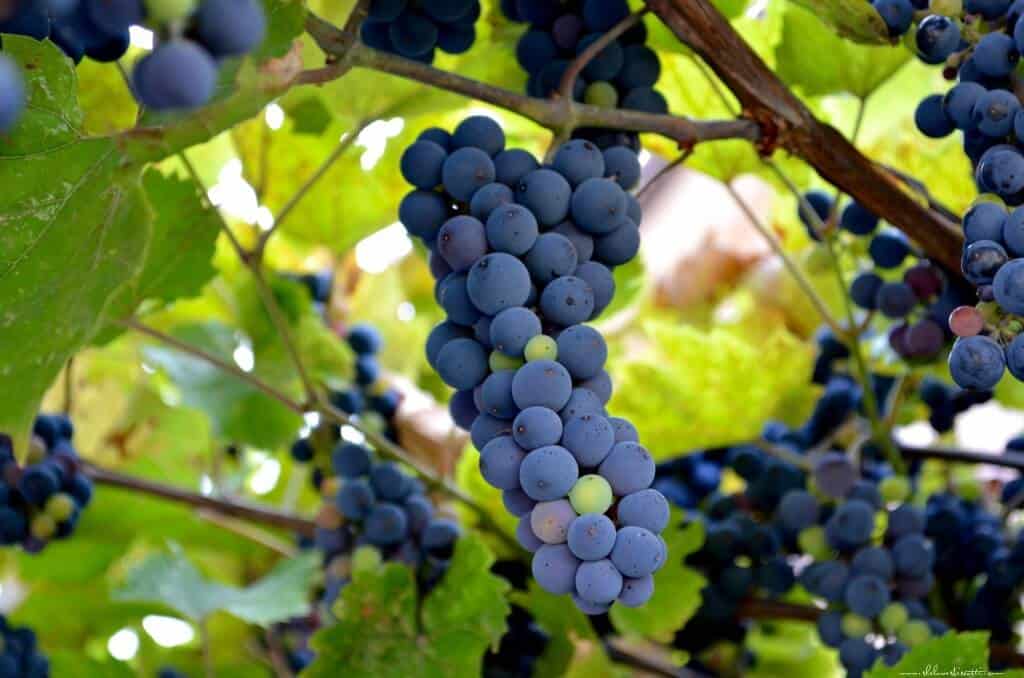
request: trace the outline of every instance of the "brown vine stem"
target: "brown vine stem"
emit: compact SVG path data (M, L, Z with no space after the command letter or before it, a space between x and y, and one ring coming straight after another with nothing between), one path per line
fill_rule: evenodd
M878 168L873 162L862 154L836 129L819 121L760 58L709 0L645 0L647 6L657 14L675 35L697 53L712 69L740 102L747 117L762 123L765 133L761 145L764 152L771 152L777 145L801 157L814 167L823 178L853 197L869 210L897 226L918 243L930 257L957 272L963 239L959 229L942 215L922 205L904 190L899 180Z
M607 46L642 20L643 16L648 11L645 9L628 16L602 35L574 58L565 71L559 85L559 92L564 101L574 101L573 93L576 81L580 74L593 59Z
M353 66L377 70L476 99L522 115L549 129L560 130L576 126L591 126L627 131L655 133L685 145L720 139L744 139L755 142L760 136L758 125L750 120L695 121L686 118L617 109L608 109L577 103L535 98L513 92L394 55L374 50L360 43L351 35L310 13L306 25L307 30L323 51L335 60L324 68L300 76L301 82L325 82L334 79Z
M314 534L315 523L311 520L295 515L250 503L209 497L146 479L124 474L97 466L86 462L83 466L83 473L98 484L117 487L183 504L219 515L250 521L311 536Z

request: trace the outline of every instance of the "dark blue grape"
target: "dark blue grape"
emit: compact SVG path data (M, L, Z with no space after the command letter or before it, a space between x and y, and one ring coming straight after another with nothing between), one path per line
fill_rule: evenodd
M948 17L940 15L930 15L919 23L915 39L918 53L926 64L941 64L956 51L960 43L961 35L958 23Z
M524 254L534 247L538 239L539 227L536 219L530 210L518 204L508 204L501 206L493 211L487 219L486 230L487 239L491 247L497 251L519 256ZM485 191L486 187L477 193Z
M878 289L876 297L876 307L887 317L895 319L906 317L919 301L912 288L903 281L883 283Z
M629 8L625 0L584 0L581 13L584 23L589 30L600 33L608 31L629 16Z
M438 30L435 24L426 17L415 11L405 11L394 21L389 24L389 36L394 49L399 55L409 58L421 58L430 54L437 42L438 36Z
M648 488L653 481L655 473L655 465L649 452L642 446L634 442L617 442L599 467L598 472L608 481L616 495L623 496Z
M634 526L627 526L619 529L610 557L613 564L624 576L632 578L648 576L658 569L663 564L664 552L661 542L655 534L643 528Z
M449 211L448 205L441 195L432 191L415 190L409 193L402 200L399 207L399 220L411 234L428 242L435 240L441 227L448 217Z
M540 167L537 161L528 151L520 149L507 149L496 155L493 160L496 174L496 180L514 189L526 175Z
M571 418L565 421L561 442L564 447L570 451L582 467L596 467L607 457L615 443L615 434L608 420L600 414L585 413L581 416Z
M578 324L590 319L594 311L594 296L593 291L583 279L572 276L563 276L554 280L545 287L540 298L540 308L545 318L559 325L566 326Z
M972 119L977 129L987 136L995 138L1003 138L1012 133L1015 115L1021 110L1021 106L1015 95L1011 92L1006 90L992 90L979 97L974 107Z
M532 560L531 570L534 578L542 589L552 594L561 595L572 593L575 589L576 572L580 562L567 545L563 544L544 544L537 549Z
M626 212L626 200L624 191L616 182L603 178L591 178L582 182L573 193L571 205L573 220L581 229L598 236L607 234L618 228Z
M1017 315L1024 315L1024 259L1014 259L999 268L994 277L992 285L995 300L1001 308L1010 313Z
M540 224L552 226L564 220L568 214L572 192L570 185L562 175L553 170L542 168L528 173L521 178L516 187L516 201L532 211Z
M987 337L979 335L957 339L949 356L949 367L952 378L961 388L979 390L989 390L995 387L1005 371L1005 360L1003 349L994 341Z
M618 520L620 525L641 527L655 534L660 533L668 524L670 515L668 503L661 493L653 489L646 489L623 497L618 506Z
M534 74L538 73L549 63L557 57L558 50L551 36L546 30L529 30L521 36L516 47L516 55L518 63L527 73Z
M368 19L373 21L384 22L396 20L406 8L409 0L370 0L368 11Z
M453 270L457 272L468 271L488 250L488 244L484 225L477 219L470 216L462 215L451 218L445 222L438 233L438 251ZM458 152L470 151L479 153L478 149L464 149Z
M442 183L442 167L448 156L446 150L434 142L420 139L405 149L400 160L400 169L403 176L410 184L422 189L433 189Z
M471 327L480 320L480 313L471 300L467 289L468 275L460 273L452 273L440 282L437 289L437 300L439 304L445 311L450 321L464 326Z
M668 104L664 97L657 91L652 88L646 87L639 87L631 90L622 98L620 106L622 108L653 114L662 115L668 114Z
M988 20L993 20L1001 18L1006 14L1011 4L1010 0L966 0L965 4L965 8L968 13L981 15Z
M520 483L523 490L530 498L540 502L557 500L567 495L580 475L578 465L572 454L562 447L553 445L533 450L524 458L520 467Z
M107 35L117 35L127 31L130 26L143 23L145 11L142 0L82 0L86 12L89 18L98 30ZM214 8L213 16L224 18L219 8ZM202 13L204 6L200 5L197 15Z
M970 243L982 240L987 240L999 242L1003 237L1007 216L1006 210L1000 205L990 202L981 202L970 208L963 217L963 226L966 242Z
M480 149L490 156L494 156L504 150L505 144L505 135L499 124L489 117L480 115L466 117L455 129L452 135L452 148L457 149L469 147Z
M603 150L605 165L605 177L614 178L624 190L630 190L638 184L641 176L641 167L636 153L631 149L625 146L614 146ZM639 219L633 219L639 223ZM629 215L632 219L634 215Z
M899 37L908 31L913 20L914 9L909 0L872 0L872 4L885 23L891 37Z
M847 550L860 547L869 541L874 527L874 506L864 501L857 499L844 502L838 507L826 524L826 535L833 547L842 550Z
M217 78L217 66L208 53L196 44L187 40L173 40L162 44L138 62L133 73L133 87L137 97L143 105L154 110L189 109L198 107L206 103L213 94Z
M436 366L437 372L446 383L456 389L463 390L473 388L484 380L489 370L487 354L481 345L476 340L465 338L457 338L446 343L437 355Z
M577 253L571 242L563 236L555 233L544 233L539 236L533 246L524 258L524 262L534 282L538 285L547 285L557 278L573 274L577 267Z
M457 200L464 202L469 202L476 191L480 188L494 181L496 176L494 164L487 153L475 147L464 147L453 151L444 162L442 169L442 176L443 184L447 192Z
M444 321L433 328L428 336L426 344L426 355L429 363L436 371L437 367L437 359L441 351L447 343L454 339L461 338L465 338L469 335L467 329L459 326L449 321Z
M869 245L869 254L876 265L881 268L888 269L895 268L901 265L910 251L910 246L903 234L893 230L886 230L873 237Z
M817 499L811 494L803 490L791 490L782 497L777 509L776 518L785 529L793 533L797 533L804 529L816 524L820 508Z
M602 514L591 513L582 515L574 520L569 527L567 538L568 547L576 558L583 561L595 561L608 557L616 543L617 534L615 525L609 518Z
M497 252L482 257L471 268L468 275L467 290L470 298L477 309L488 315L495 315L503 310L524 305L530 295L531 278L526 266L517 258L507 253Z
M439 28L438 40L437 47L448 54L462 54L468 51L472 46L476 39L476 31L474 26L460 23L442 24Z
M1017 63L1020 56L1013 39L1004 33L998 32L992 32L983 36L976 45L973 55L974 63L978 70L983 76L991 78L1004 78L1010 75Z
M576 325L566 329L557 338L558 354L558 361L564 365L574 379L584 380L597 376L604 366L608 353L606 344L600 332L589 326L583 325Z
M847 605L853 613L869 619L878 616L890 601L890 594L886 581L874 575L868 575L852 576L847 587L844 598Z
M574 275L584 280L590 287L594 295L594 311L590 319L597 317L610 303L615 293L615 283L611 272L606 265L596 262L590 261L580 264L576 269Z
M613 388L610 377L606 371L602 370L592 378L580 382L579 387L586 389L594 393L602 404L607 404L612 395Z
M254 0L202 0L194 14L195 30L199 40L214 57L221 58L246 54L262 43L267 31L267 23L262 4Z
M482 187L475 192L470 202L470 214L482 222L486 223L491 215L500 208L514 204L514 195L511 189L502 183L495 182Z
M519 517L528 516L537 503L531 499L517 487L516 489L508 490L502 492L502 499L504 507L514 516Z
M571 186L575 188L589 179L604 177L605 172L605 164L603 155L600 149L590 141L580 139L576 139L563 144L555 154L552 164L553 168L564 176Z
M876 648L861 638L847 638L839 645L839 661L851 676L861 675L871 667L876 661L878 654ZM886 0L876 0L876 2L883 2Z
M961 82L948 91L943 100L943 107L948 118L955 124L958 129L964 130L973 129L973 113L976 103L987 91L983 86L973 82Z
M839 224L841 228L855 235L862 236L868 235L875 231L879 222L879 218L856 201L851 201L843 210L840 216Z
M498 436L512 433L512 421L498 419L482 412L474 421L470 430L471 441L478 450L483 448L486 444Z
M613 40L602 48L583 69L582 75L589 81L611 81L618 75L624 63L624 52L618 41ZM583 37L577 45L577 55L581 53L597 40L601 38L601 34L591 34Z
M373 507L376 501L374 493L369 481L362 479L358 479L344 483L336 496L336 505L342 516L351 521L359 521L365 518Z
M581 264L585 263L591 259L594 249L594 240L592 236L577 228L572 221L567 220L561 223L551 230L552 233L556 233L565 237L571 242L577 254L577 261Z
M508 435L502 435L491 440L481 451L479 465L481 474L487 482L498 489L507 490L515 490L520 489L520 468L527 453Z
M596 561L581 563L576 572L575 585L577 595L584 601L595 604L603 604L610 603L616 599L622 591L623 577L611 560L605 559Z
M538 448L557 444L563 437L563 422L555 411L546 407L533 406L522 410L516 417L512 425L512 434L516 442L526 450L533 450Z
M859 307L866 310L873 310L877 308L877 297L879 290L884 283L883 279L871 271L858 274L851 284L850 291L851 300Z
M572 390L572 380L567 370L558 362L547 360L529 361L517 371L513 383L513 395L516 405L522 410L536 405L560 412L569 400Z
M369 473L372 462L370 453L364 446L342 441L337 444L332 453L332 468L342 478L352 479Z
M991 284L994 280L997 273L1009 259L1003 247L996 242L985 240L980 240L967 245L962 256L962 271L966 279L977 286Z
M623 217L613 231L596 239L595 246L594 258L609 266L616 266L628 263L638 254L640 245L640 235L638 226L629 217Z

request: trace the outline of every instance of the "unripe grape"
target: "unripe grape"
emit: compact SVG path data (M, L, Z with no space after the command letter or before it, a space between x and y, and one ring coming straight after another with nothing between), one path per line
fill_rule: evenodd
M494 372L506 370L516 370L524 364L523 359L508 356L498 351L492 351L489 357L489 367Z
M899 628L896 634L900 641L911 647L924 643L931 637L931 630L926 622L919 620L910 620Z
M194 11L196 4L196 0L146 0L145 4L147 13L146 16L147 20L157 24L163 24L184 19L190 15Z
M894 476L885 477L879 484L879 491L885 502L892 503L903 502L910 496L911 488L909 480L904 476Z
M31 522L30 529L32 536L41 540L48 540L54 536L56 532L57 526L56 522L48 514L42 513L36 516Z
M608 108L615 108L618 103L618 93L614 86L605 81L598 81L589 85L584 92L584 102L589 105Z
M909 620L909 613L904 605L900 603L889 603L879 616L879 623L886 632L893 634Z
M872 629L871 620L853 613L847 613L842 616L841 624L841 628L844 634L851 637L862 637L870 633Z
M376 547L363 545L357 548L354 552L352 558L351 567L353 572L360 571L368 571L378 569L383 561L380 551Z
M74 499L69 495L62 492L51 497L47 502L45 506L45 513L57 522L62 522L69 519L74 512L76 507Z
M569 493L569 499L575 511L579 514L593 513L602 514L608 510L613 502L613 494L610 484L602 476L593 474L580 477Z
M984 318L981 312L974 307L968 306L960 306L953 310L950 315L948 320L950 328L956 336L965 337L975 336L980 333L984 328Z
M546 335L537 335L529 340L524 350L524 355L527 361L546 360L556 360L558 352L556 340Z
M826 537L824 528L820 526L812 526L801 531L798 536L798 543L802 551L816 560L826 560L830 557L831 553Z

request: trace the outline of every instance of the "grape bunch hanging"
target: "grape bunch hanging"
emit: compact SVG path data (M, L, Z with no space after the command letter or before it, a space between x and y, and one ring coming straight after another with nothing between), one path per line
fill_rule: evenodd
M2 476L0 487L0 545L20 545L28 553L38 553L52 540L68 538L74 531L84 510L92 500L93 488L91 480L82 473L80 460L72 442L73 428L70 419L63 415L39 415L35 420L27 464L23 466L15 460L11 438L0 435L0 469Z
M416 188L400 203L400 220L429 248L431 269L437 279L436 298L449 317L432 331L427 342L427 359L446 383L457 390L449 405L456 424L469 431L480 454L480 470L486 481L503 492L505 507L520 519L517 538L533 555L533 575L541 586L552 593L571 594L582 611L599 615L617 600L626 605L642 605L653 594L653 574L667 558L666 545L659 535L668 522L668 505L659 492L650 489L655 465L630 422L606 415L612 386L604 367L608 351L601 334L585 323L599 316L615 294L612 268L629 262L638 252L640 211L637 201L626 192L638 182L640 169L635 153L624 146L602 150L588 140L573 140L558 148L549 167L543 167L526 151L506 148L503 129L490 118L475 116L462 121L451 134L437 128L425 131L401 156L402 175Z
M563 77L574 59L602 36L630 15L626 0L573 0L569 2L551 2L547 0L502 0L502 11L511 21L528 23L529 27L518 41L516 52L517 62L529 74L526 89L528 95L544 98L558 93ZM654 88L661 73L660 59L654 51L645 45L648 33L643 23L638 22L605 46L588 62L574 82L572 95L575 100L606 108L620 108L658 114L668 113L668 105L664 97ZM593 140L601 149L622 144L640 150L637 134L582 127L574 131L573 137Z
M908 0L874 0L873 4L894 38L908 33L918 19L912 42L920 59L928 64L943 65L946 78L958 81L946 94L932 94L921 101L915 113L916 125L925 136L939 139L959 130L962 134L964 152L971 162L980 196L962 218L965 241L961 268L966 279L977 288L978 307L963 306L950 315L951 328L959 337L949 356L950 374L961 387L978 390L991 390L1008 370L1018 380L1024 379L1024 341L1020 317L1024 314L1024 169L1024 112L1013 86L1013 74L1024 48L1024 3L1019 0L977 0L941 5Z
M207 103L214 96L223 60L247 54L262 42L266 33L266 17L261 3L256 0L187 0L180 2L129 0L18 0L1 8L0 32L26 36L39 40L50 39L76 64L86 57L99 62L114 62L125 56L130 45L129 28L134 25L144 26L156 32L154 49L135 64L131 78L133 93L142 105L157 111L193 109ZM0 54L0 132L9 131L25 107L25 85L23 77L13 60Z
M360 27L360 39L369 47L428 64L433 63L437 50L450 54L461 54L469 50L476 38L475 25L481 14L480 0L372 0L369 5L367 18Z

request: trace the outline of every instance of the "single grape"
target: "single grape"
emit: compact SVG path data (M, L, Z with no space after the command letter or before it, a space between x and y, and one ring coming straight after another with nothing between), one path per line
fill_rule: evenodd
M949 368L951 376L958 385L965 389L988 390L994 388L1002 376L1005 369L1005 359L1003 349L994 341L987 337L979 335L957 339L949 356Z
M569 501L578 514L604 514L611 506L613 502L613 494L610 486L602 476L590 474L580 477L569 492ZM619 521L623 521L620 507ZM664 508L667 514L667 502Z
M572 593L575 589L575 580L580 561L574 554L569 547L564 544L546 544L539 547L534 554L531 568L533 576L539 586L546 591L553 594L559 595Z
M535 536L544 543L551 544L566 543L569 527L577 516L569 501L562 499L552 501L544 501L537 503L529 516L529 523Z
M558 357L556 340L546 335L541 334L533 337L528 341L524 349L524 356L528 362L541 361L553 361Z

